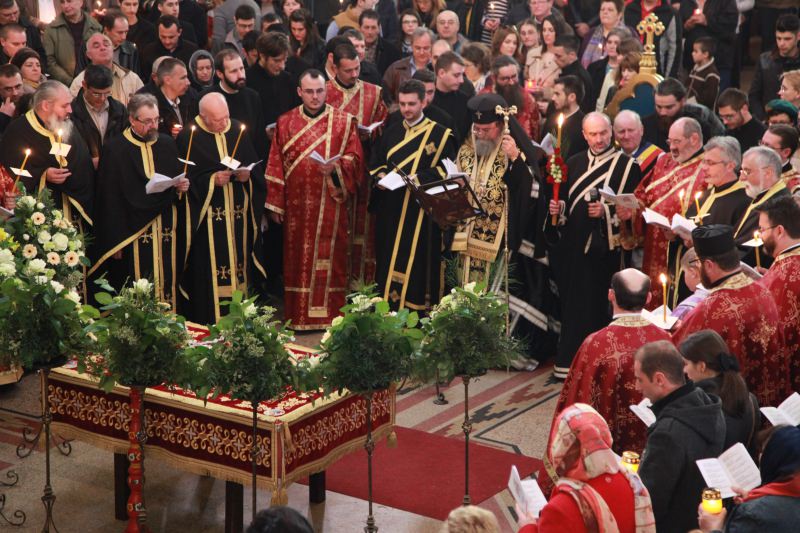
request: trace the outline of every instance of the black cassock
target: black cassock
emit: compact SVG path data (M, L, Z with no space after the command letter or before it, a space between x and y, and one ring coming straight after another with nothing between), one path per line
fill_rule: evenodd
M66 158L59 158L61 166L70 170L72 174L61 184L53 184L45 180L45 172L49 167L59 168L59 162L54 155L49 154L52 147L58 144L57 134L47 130L34 111L30 111L12 121L4 133L0 145L0 162L10 171L11 167L19 168L24 158L24 150L30 149L31 153L24 168L33 176L19 179L28 193L34 195L46 186L50 190L56 207L62 210L67 218L74 222L81 231L85 230L84 222L91 225L93 210L94 186L94 168L85 143L74 127L71 135L61 138L62 143L71 145Z
M146 194L146 185L156 172L171 178L181 173L183 165L179 162L177 148L173 139L161 133L153 142L146 142L129 128L104 145L98 172L95 241L91 274L98 276L104 274L112 286L118 289L136 279L147 278L154 281L158 298L176 307L178 278L184 267L191 233L191 226L188 215L188 194L179 195L174 187L160 193ZM119 260L112 257L119 252L123 254Z
M233 175L230 182L223 186L216 186L213 177L214 172L229 170L219 162L234 151L240 131L241 123L233 119L224 133L211 133L198 115L194 122L197 126L189 158L196 164L189 167L190 190L188 195L194 230L186 268L180 282L179 311L189 320L203 324L214 324L224 313L225 307L220 307L219 302L230 298L234 291L248 292L248 288L258 281L252 277L263 278L265 272L257 258L259 227L266 196L266 187L262 163L254 167L247 182L238 182ZM259 160L245 130L233 157L244 167ZM177 138L178 153L185 158L191 132L186 126Z
M546 218L546 230L553 244L550 255L551 265L559 291L561 311L561 328L554 371L556 377L564 378L579 347L587 335L608 325L611 318L607 297L611 276L621 268L621 251L618 223L613 205L604 205L604 218L589 218L588 203L595 200L593 191L607 186L616 193L632 193L640 180L640 171L634 160L610 147L605 152L595 155L588 151L579 152L567 161L567 179L560 185L560 199L566 202L565 217L555 229L551 224L551 217Z
M376 278L379 294L395 308L408 308L418 310L428 310L440 300L443 288L443 265L441 259L442 231L420 208L406 186L391 191L375 187L371 196L370 211L376 215L375 237L376 263ZM422 121L409 128L404 121L393 125L382 135L380 141L373 151L370 172L376 181L393 170L398 169L409 175L415 175L421 184L442 180L446 173L441 162L444 158L455 159L456 148L451 130L423 117Z

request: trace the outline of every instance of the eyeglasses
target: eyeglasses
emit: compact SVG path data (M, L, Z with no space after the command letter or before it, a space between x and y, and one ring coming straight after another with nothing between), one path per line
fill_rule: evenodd
M750 169L742 167L739 172L745 176L749 176L753 174L756 170L763 170L769 167L760 167L757 169Z
M107 98L112 95L112 91L102 91L88 90L87 93L90 96L94 98Z
M135 121L147 126L157 126L159 122L159 117L144 120L140 119L137 117L132 117L134 121Z
M775 226L764 227L766 228L759 227L757 228L760 235L763 235L764 232L775 228L778 226L773 225Z

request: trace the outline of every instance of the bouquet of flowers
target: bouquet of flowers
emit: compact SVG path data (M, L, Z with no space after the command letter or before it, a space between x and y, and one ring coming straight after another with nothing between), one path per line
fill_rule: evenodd
M231 301L222 303L228 306L228 314L220 319L216 325L211 327L211 336L205 343L207 354L203 367L207 383L196 392L204 398L212 387L215 395L228 394L235 398L250 401L254 406L263 401L284 396L291 385L297 387L296 362L284 345L294 339L292 333L285 324L273 319L275 308L255 305L255 298L244 300L241 292L235 291Z
M561 155L561 151L560 147L556 147L553 154L550 156L546 165L546 171L548 175L547 180L553 187L553 200L557 202L559 201L559 193L560 185L567 174L567 167ZM558 215L552 215L552 224L555 225L558 223Z
M440 379L450 381L456 376L476 377L485 373L488 369L507 366L512 359L520 354L519 342L506 335L506 304L503 298L485 290L485 285L472 282L462 288L456 287L435 306L429 317L422 320L422 328L425 334L421 347L421 353L416 370L419 377L424 380L431 380L438 370Z
M326 394L345 388L354 393L368 395L375 391L387 388L391 383L408 377L412 368L413 357L423 333L416 327L419 322L417 314L406 309L397 312L391 311L388 303L371 292L371 287L348 296L348 304L341 309L343 316L336 317L326 332L321 342L322 357L315 370L317 379Z
M186 329L183 317L169 312L169 304L161 302L156 298L153 284L146 279L140 279L113 296L114 289L102 282L101 287L107 292L98 292L95 296L105 315L86 327L86 331L97 339L98 348L95 354L79 359L79 370L97 375L100 379L100 387L109 392L116 382L126 386L155 386L165 383L189 387L194 381L194 370L184 353L192 337Z
M82 306L77 288L83 280L82 267L89 263L84 254L82 237L60 211L54 208L47 190L38 197L24 196L18 200L14 215L0 226L0 366L15 365L30 368L64 363L68 357L80 355L89 348L90 340L83 332L84 325L93 318L92 308Z

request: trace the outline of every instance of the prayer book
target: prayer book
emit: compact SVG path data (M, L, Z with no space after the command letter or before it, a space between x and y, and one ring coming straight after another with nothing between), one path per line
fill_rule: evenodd
M512 466L508 486L510 492L516 501L521 511L527 515L538 517L542 508L548 503L538 483L535 479L529 479L521 480L516 466Z
M630 410L635 414L649 427L656 421L656 417L651 408L652 405L649 399L645 398L637 404L629 406Z
M666 309L666 323L664 320L664 305L663 305L650 312L644 308L641 312L641 316L658 327L665 330L670 330L678 322L678 317L671 316L671 311L668 306Z
M371 134L372 132L383 124L383 121L379 121L372 124L368 126L358 125L358 130L362 132L369 133Z
M634 194L617 194L605 184L599 191L602 198L613 204L630 209L638 209L639 205L638 200Z
M176 185L180 179L184 177L186 173L182 173L172 179L167 176L159 173L154 173L146 185L146 194L153 194L163 192Z
M713 458L697 460L696 463L707 486L719 489L723 499L735 496L732 486L749 491L761 484L760 473L757 466L742 443L738 443L722 453L718 458Z
M761 407L760 410L773 426L782 425L787 425L796 426L800 425L800 394L794 392L777 407Z
M326 159L316 151L313 151L309 157L313 160L317 162L322 165L333 163L340 159L341 155L337 154L333 156L329 159Z

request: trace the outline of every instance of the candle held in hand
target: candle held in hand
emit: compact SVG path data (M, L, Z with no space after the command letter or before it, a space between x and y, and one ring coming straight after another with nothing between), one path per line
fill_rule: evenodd
M627 469L633 473L637 473L639 468L640 461L640 457L638 453L630 451L624 451L622 455L622 465Z
M705 488L702 493L702 508L707 512L711 514L719 514L722 510L722 501L720 491L715 488Z

